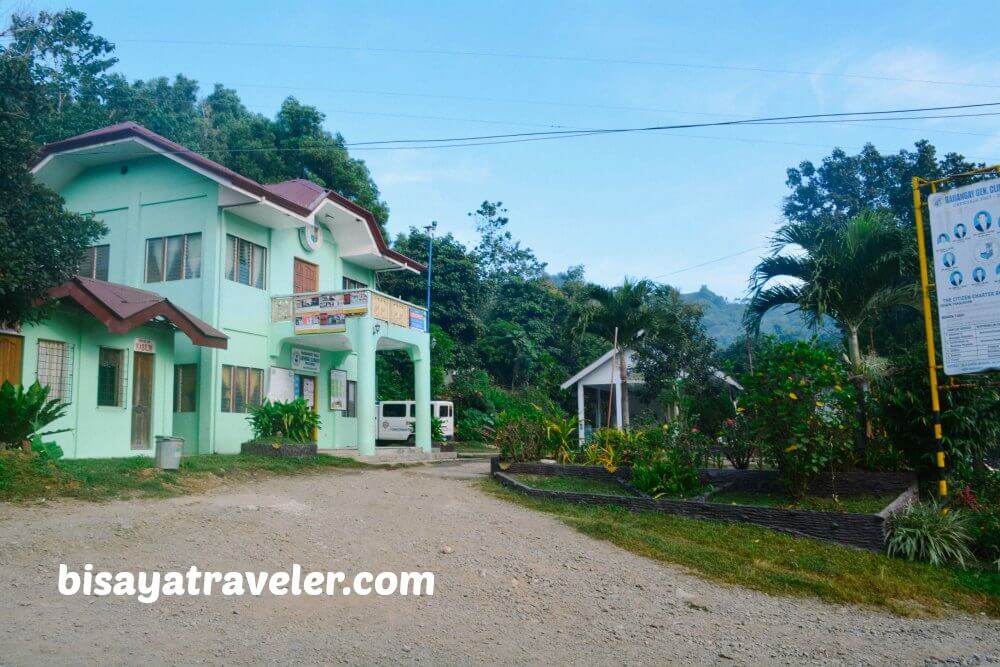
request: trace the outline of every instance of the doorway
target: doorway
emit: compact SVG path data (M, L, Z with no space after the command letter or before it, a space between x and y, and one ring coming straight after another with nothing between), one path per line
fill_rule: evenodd
M295 374L294 387L295 398L301 398L314 413L318 413L318 396L317 392L318 384L316 377L308 375ZM318 434L318 428L313 428L311 436L313 442L317 442Z
M21 385L21 378L23 351L23 337L14 335L0 334L0 384L7 380L14 385Z
M131 433L131 450L145 450L150 449L151 443L153 395L154 354L134 351Z

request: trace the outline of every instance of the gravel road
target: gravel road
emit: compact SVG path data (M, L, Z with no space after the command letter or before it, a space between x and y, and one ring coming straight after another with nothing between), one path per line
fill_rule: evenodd
M909 621L862 609L771 596L708 582L577 533L552 518L481 494L470 480L486 470L481 461L396 470L336 471L314 476L278 478L183 498L95 504L65 501L30 506L0 505L0 664L300 664L304 663L527 664L923 664L927 661L966 665L1000 661L1000 623L981 616ZM59 562L78 568L88 562L104 570L185 570L193 564L204 570L288 570L296 562L306 570L377 571L429 570L437 574L433 597L170 597L148 605L129 598L62 597L55 587Z

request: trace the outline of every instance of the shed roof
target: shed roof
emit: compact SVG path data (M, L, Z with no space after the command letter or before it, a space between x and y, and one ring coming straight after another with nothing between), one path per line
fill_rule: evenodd
M75 276L69 281L49 290L49 296L58 300L76 303L102 322L113 333L124 334L156 318L161 317L186 335L196 345L223 349L227 348L228 336L191 314L175 305L160 294L123 285L79 276Z

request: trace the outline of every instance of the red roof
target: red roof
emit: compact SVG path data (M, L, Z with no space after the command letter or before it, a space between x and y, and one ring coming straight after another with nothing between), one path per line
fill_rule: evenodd
M72 280L49 290L49 296L56 299L71 301L82 307L103 323L111 333L124 334L160 316L188 336L195 345L226 349L228 336L172 303L160 294L119 284L76 276Z
M124 122L44 145L32 166L36 166L48 156L100 144L131 138L141 139L161 150L172 154L179 159L232 182L236 186L286 210L301 216L309 216L326 198L350 210L365 221L380 253L417 271L425 270L426 266L389 248L372 213L344 196L303 179L296 179L275 184L263 185L133 122Z

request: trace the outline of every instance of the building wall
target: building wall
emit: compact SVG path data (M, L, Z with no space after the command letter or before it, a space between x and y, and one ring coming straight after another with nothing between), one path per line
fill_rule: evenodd
M70 430L48 437L59 444L68 458L94 458L151 455L153 450L131 450L132 393L133 389L133 355L136 338L149 340L155 343L152 410L152 435L171 435L173 430L173 330L165 325L150 324L135 329L127 335L110 334L104 325L85 312L60 308L52 317L40 324L25 328L22 381L25 386L38 380L38 340L60 341L73 346L71 395L66 415L49 426L47 430ZM97 405L97 386L99 351L101 346L125 350L124 406L110 407Z

